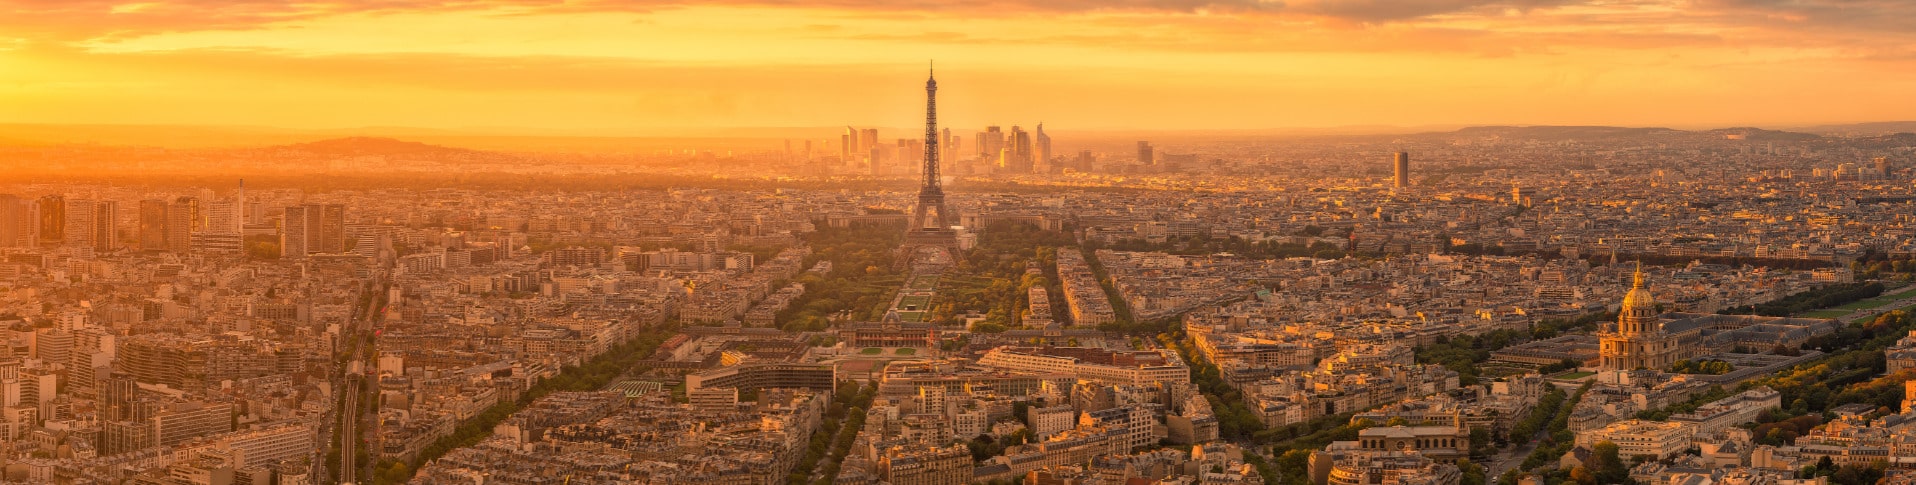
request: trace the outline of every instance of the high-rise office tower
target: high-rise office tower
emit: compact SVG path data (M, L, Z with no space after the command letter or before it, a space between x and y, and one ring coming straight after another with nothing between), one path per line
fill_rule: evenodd
M117 230L117 201L102 200L95 203L93 226L93 243L96 251L111 251L119 248L119 242Z
M25 247L37 244L37 238L34 234L34 229L38 227L39 221L33 219L32 202L13 195L0 195L0 247Z
M947 143L940 146L942 151L941 156L941 160L957 160L962 142L962 136L954 135L948 138Z
M977 137L980 150L980 156L987 159L999 156L1004 147L1005 141L1004 134L998 126L988 126L985 132L979 133Z
M913 173L918 173L921 169L925 155L924 141L912 139L898 139L895 161L901 166Z
M1083 172L1092 172L1095 161L1094 156L1090 150L1081 150L1077 157L1076 170Z
M841 155L839 158L841 162L847 162L851 159L851 155L855 146L855 137L847 135L840 135L840 143Z
M1406 152L1396 152L1394 156L1394 186L1401 188L1410 186L1410 155Z
M185 212L185 218L188 222L187 230L189 234L195 232L202 232L206 230L205 221L205 211L202 205L202 198L193 196L181 196L174 199L174 204Z
M95 201L86 199L66 199L63 205L64 235L63 242L69 246L82 247L95 247L95 226L96 206Z
M281 239L281 257L299 259L314 254L325 254L340 253L346 251L344 229L344 206L339 204L305 204L286 208L282 222Z
M1889 163L1889 158L1885 156L1886 157L1875 157L1874 160L1875 170L1879 178L1889 178L1891 169Z
M1036 162L1034 167L1043 167L1048 170L1051 164L1052 150L1052 145L1051 138L1044 132L1042 122L1037 125L1035 137L1036 139Z
M1014 125L1010 134L1007 139L1007 149L1010 155L1006 168L1012 172L1021 173L1032 173L1032 143L1031 134Z
M316 243L311 245L317 252L331 254L343 253L348 249L345 243L345 207L341 204L325 204L320 208L321 214L317 236L321 239Z
M281 228L281 257L288 259L301 259L306 257L310 251L308 244L313 233L317 232L316 227L320 214L308 212L308 206L292 206L284 209Z
M173 205L169 206L167 216L165 249L177 253L186 253L190 248L193 233L203 232L204 225L201 221L199 199L192 197L183 196L176 199Z
M241 215L237 204L233 199L214 200L206 207L206 222L207 230L202 232L215 234L238 235L243 233L239 222Z
M876 149L878 145L878 130L874 128L861 130L858 137L859 148L866 152Z
M167 201L159 199L146 199L139 202L138 245L139 249L145 251L160 251L166 249L168 237L167 231L169 218Z
M941 159L946 160L954 159L955 150L958 145L954 141L954 136L950 128L942 128L939 138L939 155Z
M1148 141L1139 141L1137 144L1137 159L1139 164L1149 166L1155 164L1155 160L1153 148Z
M65 213L66 203L63 195L48 195L40 198L37 205L40 217L40 243L45 244L56 244L63 243L65 239L66 217Z

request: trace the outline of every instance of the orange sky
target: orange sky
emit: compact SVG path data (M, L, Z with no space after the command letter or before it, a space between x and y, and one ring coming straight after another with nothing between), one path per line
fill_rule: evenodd
M1905 0L845 0L599 1L323 0L311 3L252 0L0 0L0 122L249 125L306 128L396 126L569 134L640 134L675 127L872 125L909 128L920 119L924 62L938 59L944 121L957 127L1045 123L1054 129L1172 129L1474 124L1781 125L1909 119L1916 104L1916 3Z

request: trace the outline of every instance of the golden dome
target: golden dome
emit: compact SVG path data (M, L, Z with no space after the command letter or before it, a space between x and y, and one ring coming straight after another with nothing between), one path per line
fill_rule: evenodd
M1622 302L1621 311L1625 314L1630 314L1632 309L1641 309L1651 314L1655 314L1656 304L1653 296L1645 287L1645 280L1639 264L1634 277L1633 288L1627 292Z

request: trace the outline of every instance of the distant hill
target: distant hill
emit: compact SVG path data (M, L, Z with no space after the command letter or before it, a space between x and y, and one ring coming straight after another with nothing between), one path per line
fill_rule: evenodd
M1554 139L1629 137L1680 133L1680 131L1666 128L1654 127L1573 126L1476 126L1458 129L1454 134L1476 136L1497 136L1521 138Z
M1879 122L1846 124L1824 125L1791 128L1792 131L1831 135L1854 136L1861 136L1882 135L1898 133L1911 133L1916 132L1916 121L1892 121L1888 122Z
M1751 127L1736 127L1710 130L1703 133L1726 136L1733 135L1742 135L1745 140L1756 141L1807 141L1822 138L1818 135L1798 132L1771 130Z
M1916 147L1916 133L1903 132L1891 134L1868 136L1855 136L1842 139L1846 145L1862 149L1885 150L1910 147Z
M1631 138L1677 135L1685 133L1679 130L1657 127L1570 126L1475 126L1460 129L1453 132L1436 134L1448 137L1469 137L1473 138L1490 137L1517 140L1555 141Z
M1814 134L1772 130L1749 127L1736 127L1697 131L1691 131L1657 127L1571 126L1472 126L1449 132L1427 133L1422 136L1482 138L1486 137L1519 140L1554 141L1624 139L1655 139L1659 137L1693 137L1726 138L1733 135L1754 141L1806 141L1821 138Z
M292 151L327 156L378 156L420 158L455 156L467 156L485 153L475 150L434 145L417 142L378 137L347 137L303 143L268 147L267 150Z

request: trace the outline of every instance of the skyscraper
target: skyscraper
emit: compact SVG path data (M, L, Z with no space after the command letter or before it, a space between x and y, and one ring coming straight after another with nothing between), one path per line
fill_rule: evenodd
M66 217L65 213L66 203L63 195L47 195L38 199L40 244L59 244L65 242Z
M173 204L181 211L185 213L185 218L188 222L186 229L189 234L193 232L200 232L205 230L205 217L204 208L201 204L201 198L194 196L179 196L173 200Z
M288 259L301 259L306 257L310 251L308 243L312 234L316 232L316 225L320 214L308 212L309 206L291 206L284 209L281 228L281 257Z
M1406 152L1396 152L1394 156L1394 186L1399 188L1410 187L1410 155Z
M954 136L949 128L942 128L938 138L940 151L939 158L946 160L950 160L955 159L955 149L958 145L954 143Z
M240 234L238 220L240 216L239 211L234 201L230 199L216 200L207 205L206 214L206 221L207 229L202 232L220 234Z
M1139 141L1137 144L1137 159L1139 164L1147 166L1155 165L1155 159L1153 149L1148 141Z
M339 204L305 204L286 208L282 222L281 237L281 258L303 259L313 254L341 253L345 251L344 232L344 206Z
M67 236L61 239L67 245L77 247L94 247L95 238L95 202L87 199L66 199L63 204L63 233Z
M193 233L204 231L204 224L201 214L201 209L198 198L189 196L183 196L176 199L173 204L169 207L166 224L166 250L178 253L186 253L190 248Z
M859 131L858 138L859 148L864 152L869 152L878 148L878 130L874 128L869 128Z
M38 243L34 231L38 226L39 222L33 219L32 202L12 195L0 195L0 247L27 247Z
M1018 173L1029 173L1033 171L1033 155L1031 134L1014 125L1008 141L1008 148L1012 156L1012 163L1011 170Z
M1029 136L1021 127L1014 125L1009 133L1005 135L1003 145L999 151L997 162L997 171L1007 173L1026 173L1024 153L1028 153L1029 141Z
M1004 134L998 126L988 126L985 132L978 133L977 142L980 149L979 153L981 158L988 159L999 157L1004 144Z
M167 249L168 236L167 232L169 218L167 201L160 199L146 199L139 202L138 245L139 249L145 251L159 251Z
M853 127L847 126L846 131L841 137L841 162L848 162L852 161L855 154L861 153L859 143L859 135L857 130Z
M246 200L243 180L241 180L237 189L231 198L223 199L215 199L206 205L204 217L205 228L199 232L237 238L243 235L246 216Z
M1035 139L1036 137L1036 162L1034 167L1043 167L1044 170L1049 171L1052 155L1052 144L1051 139L1044 131L1042 122L1037 125Z
M119 245L117 229L117 201L104 200L95 202L93 226L93 243L96 251L111 251L117 249Z
M345 207L341 204L328 204L321 206L318 234L319 241L312 245L316 252L331 254L343 253L347 250L344 227L345 213Z

